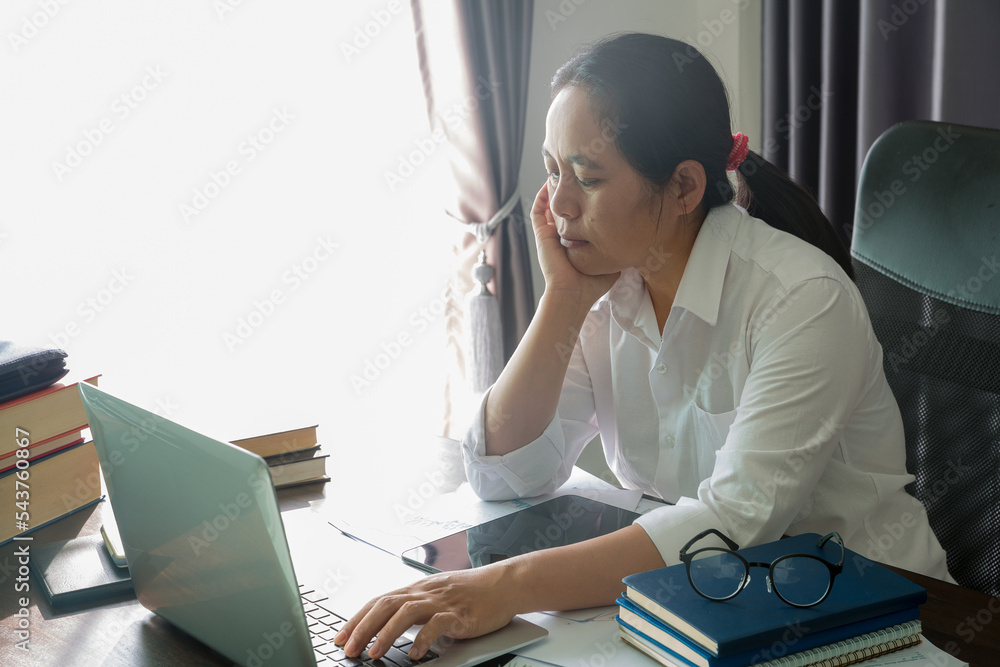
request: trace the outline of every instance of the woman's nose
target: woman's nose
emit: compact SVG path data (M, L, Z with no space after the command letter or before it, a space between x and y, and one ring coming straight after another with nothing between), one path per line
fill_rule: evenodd
M565 219L573 219L579 216L579 204L577 201L571 184L560 181L554 187L550 186L550 193L549 202L550 208L554 216Z

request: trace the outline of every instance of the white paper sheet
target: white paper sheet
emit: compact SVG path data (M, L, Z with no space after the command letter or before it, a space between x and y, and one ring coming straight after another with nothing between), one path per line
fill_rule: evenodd
M930 643L926 638L922 637L922 643L901 650L868 660L858 664L864 667L886 667L898 665L904 665L908 667L968 667L968 663L963 662L941 649Z
M659 667L658 663L627 644L621 638L615 618L618 610L617 606L604 607L602 613L588 621L581 622L542 613L528 614L523 617L549 630L548 637L519 651L519 658L534 662L520 663L526 667L538 662L576 667L583 665L626 667Z

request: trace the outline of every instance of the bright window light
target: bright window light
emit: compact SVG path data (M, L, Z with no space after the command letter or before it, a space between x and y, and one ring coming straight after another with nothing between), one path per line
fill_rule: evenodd
M224 440L317 423L326 447L370 451L394 443L407 448L440 432L443 396L444 304L459 225L445 215L438 189L445 173L444 152L428 125L408 3L383 0L356 2L222 0L150 3L115 0L93 3L42 3L35 1L4 2L0 15L5 38L0 50L0 118L6 134L0 157L0 280L4 290L1 338L65 348L75 377L100 372L108 390Z

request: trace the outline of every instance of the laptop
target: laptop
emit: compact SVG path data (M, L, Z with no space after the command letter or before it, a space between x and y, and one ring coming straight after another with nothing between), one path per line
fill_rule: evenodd
M393 556L345 536L308 508L285 513L293 529L287 533L266 464L259 456L186 428L88 384L80 383L80 390L139 603L239 665L254 667L336 665L344 653L331 643L337 627L371 597L416 580L423 575ZM455 641L445 637L434 644L428 665L435 667L464 667L516 650L547 635L546 630L517 616L507 627L479 638ZM390 666L407 664L406 652L416 627L398 641L393 652L377 664Z

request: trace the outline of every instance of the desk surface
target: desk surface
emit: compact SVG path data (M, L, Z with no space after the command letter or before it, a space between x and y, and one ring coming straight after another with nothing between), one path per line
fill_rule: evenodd
M55 612L47 603L37 586L32 585L30 611L30 654L14 648L18 596L14 591L18 564L14 554L15 544L0 548L0 627L0 665L99 665L129 667L161 665L232 665L229 661L140 606L133 596L123 596L96 607L72 608ZM975 591L904 571L899 572L928 589L928 600L921 612L924 634L935 645L976 667L994 666L1000 653L1000 634L994 621L1000 624L1000 600ZM35 533L35 544L99 533L104 502L94 507L67 518ZM336 489L326 485L282 490L278 495L283 510L311 506L323 515L334 505L329 501Z

